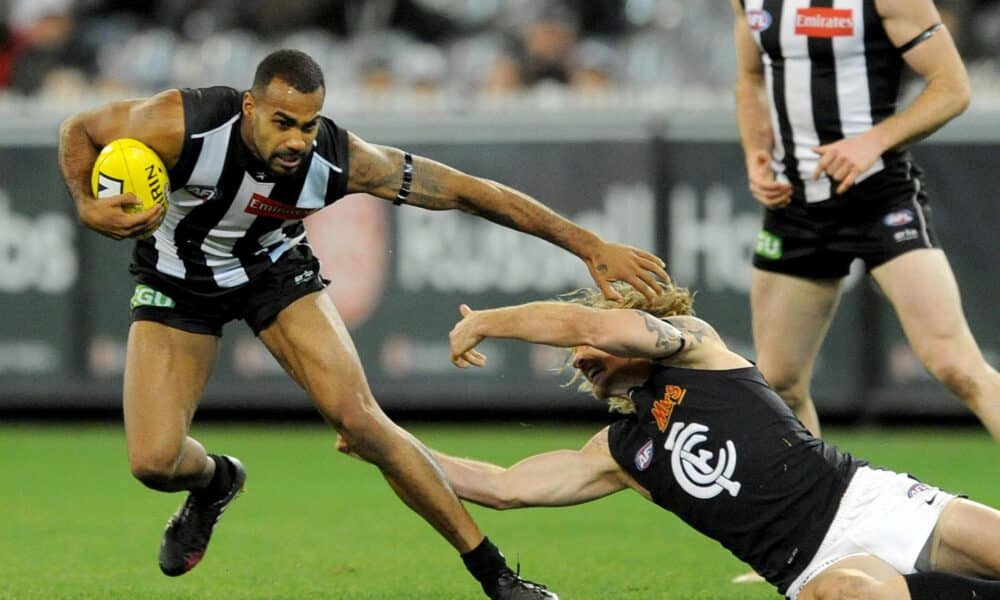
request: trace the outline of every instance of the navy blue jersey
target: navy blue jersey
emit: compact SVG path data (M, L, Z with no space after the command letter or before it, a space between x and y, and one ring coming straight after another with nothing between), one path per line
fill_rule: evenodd
M190 292L213 296L237 288L256 278L288 250L305 240L305 232L301 219L346 195L348 175L348 149L347 132L325 117L320 118L317 135L310 153L296 172L287 176L273 176L262 161L255 157L240 136L242 93L228 86L181 90L185 123L185 140L179 160L169 171L171 191L169 209L163 223L151 238L137 242L132 269L141 279L144 272L161 276Z
M653 502L674 513L698 531L716 540L783 592L815 554L839 506L839 501L858 467L866 464L811 436L777 394L767 384L756 367L714 371L655 366L648 382L630 392L637 412L611 425L609 432L610 451L617 463L651 493Z

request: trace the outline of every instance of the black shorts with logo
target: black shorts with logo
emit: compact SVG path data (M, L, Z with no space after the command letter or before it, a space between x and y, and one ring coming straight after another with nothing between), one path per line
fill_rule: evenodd
M324 289L327 282L320 275L320 265L307 244L300 244L285 253L261 275L248 283L233 290L211 295L200 294L184 288L184 281L147 269L133 267L132 271L137 284L132 300L132 321L154 321L188 332L221 336L223 324L236 319L244 319L256 336L271 324L282 310L303 296Z
M922 172L910 162L905 169L877 173L844 194L825 201L808 205L796 204L766 212L763 227L759 233L753 263L758 269L807 278L839 278L848 274L850 263L856 258L862 259L870 270L902 254L917 249L938 247L931 223L929 202L922 185Z

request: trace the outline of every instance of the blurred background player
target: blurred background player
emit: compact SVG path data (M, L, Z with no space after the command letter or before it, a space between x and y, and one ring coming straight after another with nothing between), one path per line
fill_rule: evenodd
M508 468L434 452L458 495L466 500L497 509L580 504L630 488L718 542L753 567L789 599L808 600L856 599L939 600L1000 597L1000 511L954 496L906 475L875 468L811 435L750 362L730 350L709 323L692 316L692 300L687 291L671 286L653 301L621 285L621 301L607 301L596 289L578 292L563 302L539 302L488 310L460 309L463 318L450 333L452 360L458 367L485 366L487 357L474 348L486 338L508 338L572 349L572 365L588 390L625 416L597 433L580 451L554 451L526 458ZM350 453L351 447L342 440L339 448Z
M817 355L835 311L851 261L859 257L894 308L914 352L927 369L976 414L995 439L1000 441L1000 375L984 358L965 320L955 279L944 252L937 247L922 176L905 147L936 130L967 108L970 93L966 71L949 33L931 0L863 0L835 9L777 0L732 0L736 15L734 30L739 70L736 87L737 114L752 195L767 208L754 259L751 292L754 338L760 370L811 431L818 436L821 430L809 387ZM925 88L906 109L895 111L904 62L924 79Z
M655 296L657 278L667 278L659 259L647 253L601 240L525 195L499 183L472 177L439 163L392 148L369 144L319 115L327 88L319 65L301 51L280 50L259 63L251 90L242 93L229 87L169 90L147 99L117 102L67 118L61 129L59 160L82 224L116 239L136 236L157 227L154 237L136 243L131 270L137 283L124 377L124 415L131 473L149 488L167 492L192 490L168 525L161 545L160 568L168 575L182 575L201 561L215 523L239 491L247 474L233 457L209 455L198 441L188 436L189 427L215 360L223 324L243 318L295 381L305 389L324 418L381 471L395 492L455 546L490 598L555 598L554 594L515 575L468 515L421 444L389 421L372 396L350 336L327 294L300 220L351 192L366 192L385 199L434 210L458 209L547 240L581 256L599 285L613 296L610 281L622 278ZM136 200L128 195L96 200L90 192L90 171L100 147L121 136L139 139L158 153L169 170L172 193L166 214L160 206L139 215L120 210Z

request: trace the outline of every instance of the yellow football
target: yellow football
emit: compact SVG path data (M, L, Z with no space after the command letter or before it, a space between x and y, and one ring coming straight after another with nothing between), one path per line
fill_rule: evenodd
M141 212L160 204L166 207L168 202L169 184L166 168L158 155L142 142L129 138L122 138L113 141L103 148L95 161L92 173L92 192L97 199L128 193L133 193L142 204L128 212Z

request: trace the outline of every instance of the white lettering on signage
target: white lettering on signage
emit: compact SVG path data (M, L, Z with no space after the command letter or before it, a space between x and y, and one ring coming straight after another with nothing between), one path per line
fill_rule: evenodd
M513 294L528 291L549 293L565 291L582 286L592 285L585 267L575 256L545 241L455 211L439 212L409 209L399 211L397 225L397 270L401 287L410 293L429 289L440 292L484 293L493 289ZM610 241L616 241L654 251L656 229L653 192L645 183L615 183L606 188L603 206L569 216L573 221Z
M678 184L671 190L668 205L671 249L669 253L668 271L675 280L705 291L727 290L745 292L749 291L752 257L761 223L760 213L753 211L735 211L733 194L729 187L720 183L709 184L702 198L692 184Z
M0 189L0 292L19 293L34 290L47 294L63 293L70 289L76 281L79 265L73 242L76 232L75 224L67 215L59 212L44 212L32 218L15 212L7 195Z
M60 353L51 343L43 340L30 340L0 340L0 374L11 374L18 375L51 373L57 371L60 366Z
M668 203L669 209L670 251L666 257L668 261L667 269L673 279L687 286L704 291L729 291L749 293L753 255L757 242L757 235L762 225L762 211L756 207L752 210L737 210L734 193L728 186L719 182L712 182L701 195L691 183L680 183L670 191ZM864 277L864 267L856 260L844 282L844 291L852 290Z

